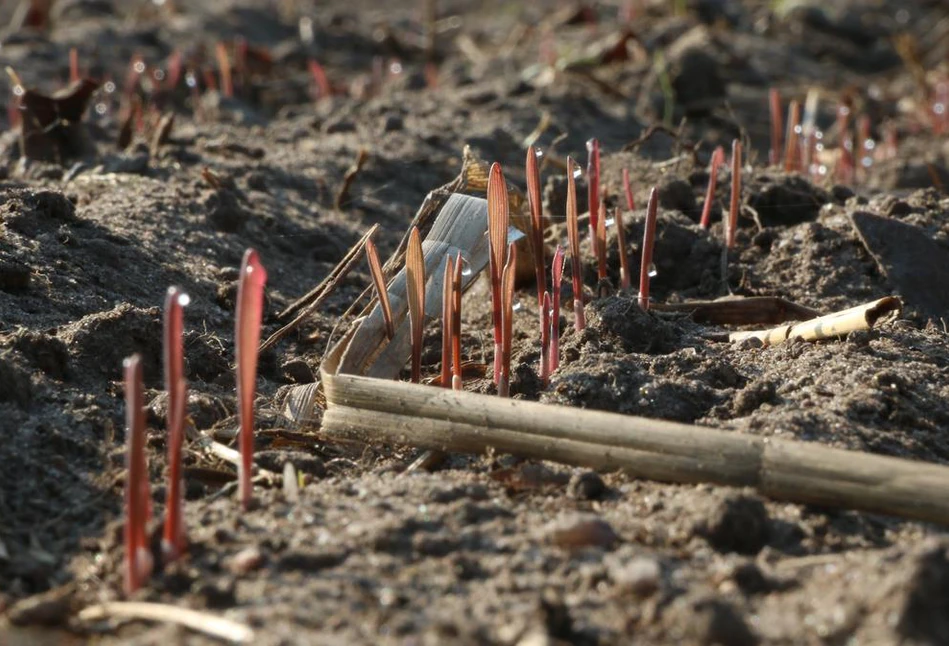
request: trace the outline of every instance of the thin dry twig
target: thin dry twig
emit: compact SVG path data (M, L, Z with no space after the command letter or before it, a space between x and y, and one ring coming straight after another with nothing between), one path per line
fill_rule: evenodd
M364 148L360 148L355 161L345 174L341 185L334 202L335 208L340 211L349 200L349 193L353 183L368 159L368 151Z
M253 629L246 625L223 618L185 608L164 604L144 602L110 602L87 607L77 614L80 621L91 622L109 619L129 619L173 623L222 640L240 644L253 642L255 635Z

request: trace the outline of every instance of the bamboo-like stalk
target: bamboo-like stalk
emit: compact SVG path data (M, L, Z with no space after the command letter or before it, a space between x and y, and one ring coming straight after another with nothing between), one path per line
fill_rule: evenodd
M705 229L708 229L710 225L711 209L713 203L717 185L717 180L719 168L724 162L725 157L724 150L721 146L717 146L713 153L710 161L709 182L707 188L703 209L700 221L700 226Z
M603 470L621 470L635 477L683 483L707 482L738 487L754 487L765 496L794 502L856 509L949 524L949 471L947 467L826 447L817 444L754 436L658 420L514 400L505 400L473 393L421 388L415 385L332 373L332 357L323 367L328 406L321 429L330 436L368 442L406 443L423 448L472 453L504 452L531 459L551 460Z
M530 146L527 151L526 166L527 195L531 219L531 237L536 279L538 299L538 307L542 305L544 294L546 290L546 274L544 246L544 231L539 168L537 158L538 154L534 146Z
M575 175L576 165L572 158L567 157L567 177L568 183L566 213L569 245L570 249L572 273L573 299L575 318L575 328L579 332L585 328L585 322L579 236L578 209L577 203Z
M377 250L375 245L371 239L367 239L365 243L366 254L369 264L371 277L377 294L385 324L386 336L390 341L394 335L394 326L392 316L391 306L389 300L385 280Z
M419 383L421 374L421 355L424 330L425 308L425 265L420 236L417 228L413 227L410 236L406 257L407 295L409 306L409 314L411 330L411 379L413 383Z
M443 279L442 306L442 350L441 373L441 386L445 388L451 388L451 380L452 328L452 313L454 298L453 288L454 260L449 256L446 261Z
M769 89L769 102L771 122L771 147L769 151L769 165L776 166L780 163L781 149L782 144L781 139L783 128L783 124L780 93L776 88Z
M730 206L728 216L728 220L726 228L727 238L727 248L730 249L734 248L737 230L738 214L740 206L741 186L742 154L742 145L739 139L734 139L732 145L732 166Z
M886 297L875 301L809 320L767 330L734 332L729 335L729 341L739 341L749 338L759 338L766 346L782 343L792 338L801 338L808 341L824 340L842 337L854 331L867 330L885 317L898 315L902 310L902 302L894 297Z
M616 207L614 214L614 218L617 229L617 239L620 267L620 285L622 290L629 290L631 283L631 278L629 265L628 252L626 245L625 230L621 208Z
M651 275L654 271L653 266L653 253L658 206L658 189L654 186L650 193L644 230L644 236L641 260L640 283L638 301L640 307L644 310L648 310L650 305L650 283Z

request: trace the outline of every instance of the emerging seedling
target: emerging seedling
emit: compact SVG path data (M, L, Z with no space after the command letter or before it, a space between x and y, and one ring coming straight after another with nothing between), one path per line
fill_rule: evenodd
M628 169L624 168L622 173L622 177L627 205L628 211L635 211L635 206L633 192L631 188L630 178Z
M797 100L792 100L789 105L787 127L785 142L785 171L789 173L800 170L801 166L800 136L801 130L801 114L800 105Z
M540 333L541 343L540 366L540 377L544 386L548 384L550 373L550 352L551 324L551 300L550 293L545 290L541 303L541 328Z
M373 281L384 319L386 335L390 341L394 335L394 327L391 307L385 282L385 278L383 272L376 247L371 240L366 240L366 254L370 269L370 273Z
M441 373L441 387L446 388L451 388L451 361L452 339L451 329L452 311L454 298L453 289L454 264L451 256L446 256L446 261L443 279L442 308L442 350Z
M249 249L245 252L240 272L237 300L237 312L235 329L237 373L237 393L240 421L240 437L241 467L239 471L239 495L243 510L249 509L252 493L251 475L253 460L254 434L254 403L260 332L264 300L264 291L267 275L255 250Z
M616 207L614 213L614 218L617 229L617 239L620 264L620 281L621 289L625 290L629 289L631 282L627 249L626 245L625 234L622 212L622 208Z
M780 162L781 148L782 144L781 139L783 128L782 117L781 100L780 95L777 89L773 88L769 92L769 101L771 121L771 147L769 151L769 162L771 166L777 166Z
M332 89L330 83L323 67L315 59L308 59L308 68L311 76L314 82L315 91L315 100L327 98L332 94Z
M737 229L738 213L740 206L741 184L742 154L742 145L740 140L735 139L732 144L732 160L731 193L730 206L726 230L727 234L727 247L730 249L734 248Z
M537 159L538 151L531 145L527 151L526 165L527 195L531 216L531 237L534 257L536 281L538 298L538 306L542 307L543 295L546 290L546 281L544 249L544 236L539 167Z
M581 271L577 198L576 193L575 177L576 165L572 158L568 156L567 163L567 172L568 186L566 211L569 247L570 248L575 319L575 327L578 333L585 328L585 319L583 301L583 289Z
M642 252L639 294L639 304L642 309L649 311L650 278L656 273L653 263L653 252L658 206L658 189L653 186L648 199Z
M564 249L558 244L553 257L551 270L552 278L552 295L550 313L550 327L549 370L551 374L556 371L559 366L560 313L560 300L564 259Z
M187 406L187 388L184 375L183 326L183 309L189 302L189 296L176 287L170 287L166 296L164 322L164 367L166 388L168 397L166 422L168 434L168 448L169 480L162 546L163 559L167 564L178 559L186 549L186 536L183 519L182 449Z
M233 96L233 90L232 69L226 45L223 41L216 44L215 51L220 75L221 85L221 91L224 96L229 98Z
M596 242L597 226L600 213L600 200L599 189L600 167L600 157L599 142L595 137L587 141L588 161L587 169L588 179L588 193L589 229L591 242L596 246ZM593 255L597 254L596 248Z
M602 285L607 279L606 244L606 210L604 202L599 202L599 213L596 226L595 249L596 250L598 282Z
M851 113L851 109L846 101L841 101L838 107L837 114L837 125L839 141L839 151L836 168L836 173L839 181L846 183L852 183L854 174L853 151L853 138L850 131Z
M717 186L717 180L719 167L724 163L725 157L724 149L720 146L715 149L712 155L710 163L709 180L704 203L702 215L700 221L700 226L705 229L709 229L710 223L711 209Z
M126 429L128 436L127 469L125 488L126 521L124 529L125 557L124 590L129 596L139 589L151 574L153 562L149 547L146 529L151 513L150 497L145 449L144 393L141 359L137 354L123 360L126 407Z
M496 384L500 375L502 331L502 287L501 283L507 245L509 217L508 193L500 164L494 163L490 169L487 188L489 237L489 272L491 285L493 322L495 347L494 360L494 380Z
M69 83L72 84L76 83L80 80L79 59L77 48L74 47L69 50L69 70L70 68Z
M463 387L462 374L461 347L461 316L463 259L459 251L454 264L454 274L452 280L452 293L453 297L451 323L452 353L452 389L461 391Z
M419 383L421 368L421 355L424 327L425 305L425 278L424 259L419 232L414 226L411 231L406 254L407 295L408 299L411 330L411 379L413 383Z
M516 271L516 250L515 243L511 242L508 248L507 259L502 274L502 348L500 372L498 383L498 394L503 397L509 396L513 325L514 303L514 282Z

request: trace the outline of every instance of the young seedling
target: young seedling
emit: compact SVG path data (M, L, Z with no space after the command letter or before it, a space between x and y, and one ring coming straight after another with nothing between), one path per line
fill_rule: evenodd
M385 279L377 250L372 240L366 240L366 254L370 269L370 272L375 288L384 320L386 335L389 340L393 339L394 333L394 327L391 307L385 282Z
M461 350L461 316L463 259L459 251L454 264L454 274L452 278L452 310L451 315L452 361L452 390L463 390Z
M516 246L513 242L508 246L507 259L502 274L502 350L500 372L498 383L498 394L502 397L508 397L510 385L510 369L512 349L513 320L514 310L514 282L516 271Z
M872 138L871 131L871 121L869 115L864 114L859 117L857 124L858 137L860 154L857 168L860 172L862 177L865 177L873 163L874 151L876 145Z
M552 278L552 295L550 313L550 327L549 370L551 374L556 371L559 366L560 313L560 300L564 259L564 249L558 244L553 257L551 270Z
M543 295L546 290L546 281L544 249L544 233L538 155L538 151L531 145L527 150L526 165L527 195L531 216L531 238L533 250L538 299L538 306L541 307L543 302Z
M169 563L178 559L186 549L186 536L183 519L182 449L184 438L184 429L187 413L187 388L184 375L183 326L183 308L190 302L188 295L176 287L170 287L166 295L164 319L164 367L167 396L167 408L166 423L168 434L168 462L169 466L168 489L162 548L164 562Z
M850 130L850 124L851 108L844 100L838 105L837 116L837 126L839 141L839 152L836 167L836 173L838 180L844 183L852 183L854 171L853 156L853 139Z
M166 91L173 91L178 85L182 76L183 62L183 57L181 51L176 49L170 55L167 62L167 73L164 85Z
M79 57L77 48L74 47L69 50L69 68L70 72L69 77L69 83L72 84L76 83L80 80Z
M600 212L599 206L600 202L599 186L600 170L600 157L599 142L595 137L587 141L588 161L587 169L588 179L588 198L589 222L589 229L591 242L596 246L596 237L598 220ZM597 254L596 248L593 255Z
M737 139L732 142L732 158L731 195L727 226L726 225L727 241L727 248L730 249L734 248L737 230L738 214L740 206L741 186L742 152L742 143Z
M452 308L454 299L453 288L454 264L451 256L446 256L446 261L443 278L442 309L442 350L441 373L441 387L446 388L451 388L451 364L452 336L451 332Z
M716 190L719 167L724 163L725 157L724 149L720 146L715 149L712 155L710 162L709 181L707 189L700 222L700 226L705 229L708 229L710 225L711 209L713 203Z
M602 291L604 289L604 285L607 280L606 243L606 209L605 204L601 201L598 206L599 212L596 225L595 250L596 250L598 283Z
M583 300L583 288L581 272L578 214L575 179L576 165L572 158L568 156L567 163L567 176L568 182L566 210L568 237L571 259L574 310L575 314L575 330L580 333L585 327L585 320Z
M631 284L631 279L629 267L628 254L626 245L625 234L622 212L622 208L616 207L614 213L614 218L617 229L617 240L620 265L620 281L621 289L628 290Z
M308 69L313 80L315 89L314 95L314 99L317 100L328 98L332 93L332 89L324 68L314 59L308 59Z
M635 203L630 181L629 170L624 168L622 173L622 177L627 205L629 211L635 211Z
M407 293L411 331L411 379L413 383L419 383L421 370L421 355L424 327L425 305L425 280L424 259L419 232L414 226L411 231L406 254Z
M249 508L252 494L251 474L253 461L254 435L254 403L260 332L264 301L264 291L267 275L256 250L248 249L244 255L239 278L235 332L237 372L237 394L240 422L240 440L241 466L239 470L239 495L242 507L245 511Z
M125 556L124 588L126 594L130 595L139 589L151 573L153 564L146 529L151 513L150 497L145 449L144 393L141 359L137 354L125 359L123 363L126 407L126 429L128 436L127 469L125 491L126 520L124 530Z
M782 144L781 139L783 128L782 117L781 100L780 95L777 89L773 88L769 92L769 101L771 121L771 147L769 153L769 162L771 166L778 166L780 162L781 150Z
M490 169L487 188L489 239L489 274L491 285L495 350L494 357L494 380L497 385L500 374L502 331L501 327L502 293L502 275L507 247L507 239L509 219L508 193L500 164L494 163Z
M638 302L642 309L648 311L650 302L649 298L650 292L650 279L655 273L653 262L653 252L658 206L658 189L653 186L648 199L642 252L639 294Z
M215 48L215 52L220 75L221 85L221 91L224 96L229 98L233 96L233 91L232 68L226 46L224 42L218 42Z
M785 142L785 172L789 173L800 170L801 166L800 136L801 130L801 116L800 105L797 100L792 100L789 105L787 127Z
M551 324L551 300L550 293L545 290L541 303L541 329L540 333L541 343L540 366L540 377L544 386L548 385L550 373L550 352Z

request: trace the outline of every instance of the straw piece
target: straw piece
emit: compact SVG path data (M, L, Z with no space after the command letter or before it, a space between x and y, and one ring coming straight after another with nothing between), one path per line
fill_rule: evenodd
M110 602L88 607L78 613L79 621L90 622L113 618L118 619L129 619L173 623L216 638L234 643L252 643L255 638L255 633L249 626L197 611L170 605L145 602Z

